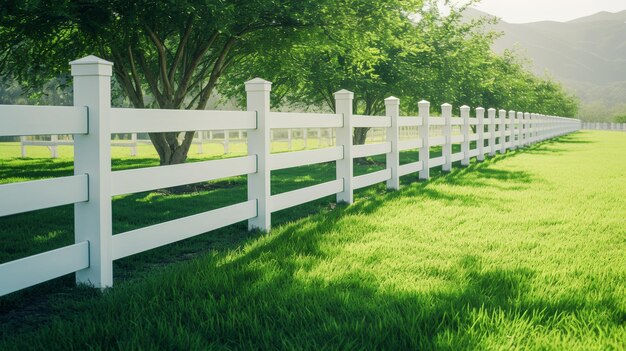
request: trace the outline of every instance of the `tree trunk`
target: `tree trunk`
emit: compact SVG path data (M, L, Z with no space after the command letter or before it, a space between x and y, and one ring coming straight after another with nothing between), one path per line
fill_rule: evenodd
M353 145L361 145L365 144L367 134L371 128L367 127L359 127L354 129L353 140Z
M191 146L195 132L193 131L186 132L177 132L157 133L149 133L150 138L160 158L160 165L171 165L184 163L187 159L189 150ZM179 143L178 137L182 133L183 133L183 140Z

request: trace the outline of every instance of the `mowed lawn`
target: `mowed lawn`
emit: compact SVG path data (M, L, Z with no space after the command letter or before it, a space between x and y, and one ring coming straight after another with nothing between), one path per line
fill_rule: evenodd
M584 131L503 155L434 178L428 182L415 182L415 176L405 177L402 191L387 192L382 185L358 192L354 206L335 206L330 198L276 214L278 225L269 233L246 233L243 223L175 245L116 262L115 288L102 292L71 287L71 276L41 288L0 298L0 349L327 349L533 349L626 350L626 133ZM168 196L158 193L134 195L115 200L116 233L133 227L130 211L171 211L157 219L165 220L182 202L205 198L245 199L245 190L224 185L244 184L240 178L199 190L199 195ZM300 171L298 187L322 180L329 175L325 165ZM25 214L0 221L0 235L31 222ZM296 185L282 185L279 172L272 181L285 191ZM61 240L72 241L58 222ZM224 188L234 192L231 196L217 196ZM142 210L131 205L139 203L147 206ZM24 242L39 243L30 236ZM42 243L55 238L39 238ZM62 208L49 211L71 212ZM193 250L194 243L203 249Z

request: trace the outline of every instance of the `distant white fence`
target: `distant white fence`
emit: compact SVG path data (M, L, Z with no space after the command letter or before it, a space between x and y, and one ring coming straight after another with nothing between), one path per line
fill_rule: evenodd
M581 129L588 130L603 130L622 131L626 132L626 123L601 122L582 122L582 126Z
M222 145L224 154L228 154L231 152L230 145L234 143L244 144L248 142L244 131L240 130L238 131L197 131L192 143L197 146L197 153L201 154L205 153L203 146L205 143ZM306 129L287 130L277 133L271 130L271 140L275 142L287 142L287 150L292 150L294 137L303 141L303 147L307 149L310 134L317 139L319 145L324 145L331 146L334 139L333 129L328 129L316 128L312 130ZM50 157L55 158L59 157L58 146L73 146L74 143L72 135L52 135L43 138L40 136L21 136L20 141L21 157L27 157L27 146L47 147L50 152ZM117 139L111 141L111 147L124 147L130 149L130 156L137 156L137 146L140 144L151 144L150 139L142 140L137 138L137 133L130 133L130 139Z
M0 296L70 273L76 272L76 281L98 287L113 286L112 261L242 221L248 221L248 229L270 230L271 213L330 195L336 195L337 201L352 203L354 190L382 182L390 189L399 189L399 177L418 173L420 179L428 179L430 168L441 166L448 172L457 160L466 166L473 156L484 161L486 153L490 156L578 130L581 126L578 120L537 114L491 109L476 108L474 117L470 117L470 107L460 107L460 117L453 117L451 104L442 105L442 117L430 117L430 102L420 101L418 116L400 117L400 101L392 96L385 100L386 116L361 116L353 114L353 93L345 90L335 93L336 112L329 114L270 112L271 83L258 78L245 83L247 98L247 111L156 110L111 108L110 87L111 63L90 56L70 63L74 80L74 107L0 106L0 136L74 134L74 176L0 185L0 216L4 216L62 205L74 204L75 244L0 265ZM210 211L112 236L112 196L140 192L242 175L247 175L248 201ZM110 141L112 133L172 132L199 130L204 131L247 130L248 156L168 166L116 171L111 170ZM293 191L271 195L270 171L324 162L336 162L336 180ZM334 128L336 136L335 146L320 149L270 154L270 137L272 129L300 129L305 128ZM353 159L386 154L386 169L361 176L353 175ZM352 134L355 127L386 128L385 141L364 145L352 145ZM400 165L400 151L419 150L419 162ZM429 158L430 147L442 146L442 157ZM418 130L411 137L400 139L401 130ZM441 135L432 136L431 125L441 130ZM453 153L452 144L460 144L462 151Z

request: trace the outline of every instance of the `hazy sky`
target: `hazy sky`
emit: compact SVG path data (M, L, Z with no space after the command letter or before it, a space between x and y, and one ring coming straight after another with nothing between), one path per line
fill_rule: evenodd
M560 21L566 21L596 13L602 11L616 12L626 10L626 0L482 0L481 3L475 6L479 10L495 15L510 23L525 23L545 20Z

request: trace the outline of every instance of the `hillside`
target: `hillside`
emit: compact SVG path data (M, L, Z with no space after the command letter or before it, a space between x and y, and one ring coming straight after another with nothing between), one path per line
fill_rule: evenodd
M581 117L588 119L600 118L604 115L609 115L626 112L626 11L616 13L602 12L567 22L556 22L546 21L523 24L512 24L501 20L491 28L505 34L494 43L493 50L500 54L506 49L516 50L519 54L532 60L534 72L540 75L548 75L561 82L580 97L584 105L581 112ZM470 8L466 16L472 18L490 15ZM599 116L592 116L588 113L595 111Z

